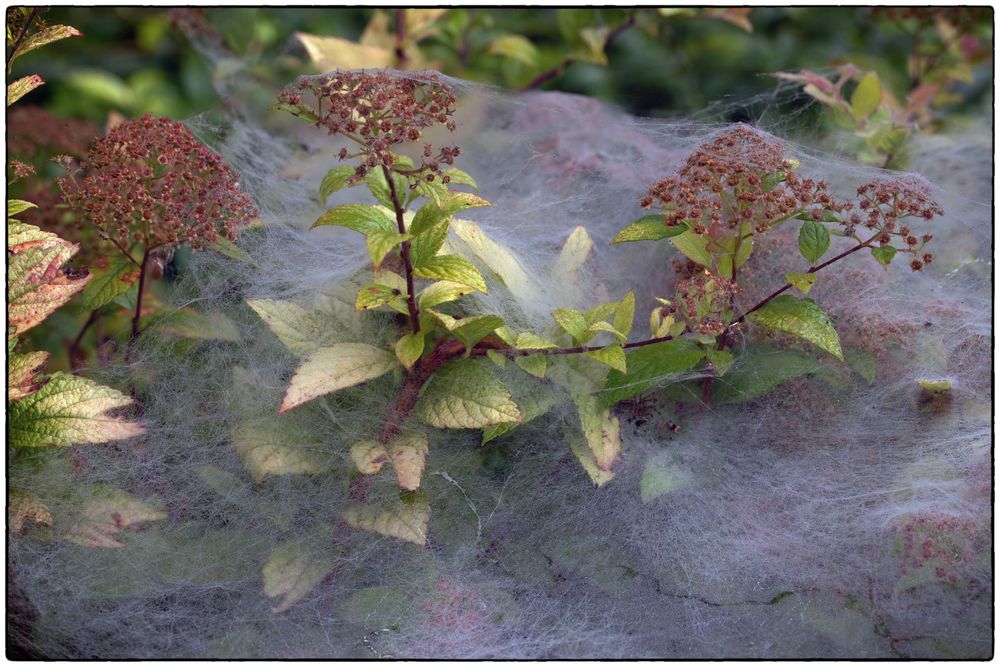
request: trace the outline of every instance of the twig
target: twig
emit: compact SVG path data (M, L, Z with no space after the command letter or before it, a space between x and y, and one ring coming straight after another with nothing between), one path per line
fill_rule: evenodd
M412 332L416 334L420 332L419 315L419 309L416 303L412 260L411 255L411 241L403 241L400 253L404 266L407 289L407 304ZM387 167L383 166L382 170L389 187L391 199L395 211L398 233L403 234L407 233L403 216L404 211L399 199L391 172Z
M396 64L399 69L406 69L407 57L405 50L406 34L406 9L395 9L396 44L395 48Z
M521 92L535 90L546 82L563 74L569 65L573 64L577 59L572 56L566 56L557 66L538 75L534 79L521 89ZM635 24L635 16L634 12L630 12L628 16L624 21L608 34L604 44L605 49L613 43L623 33Z
M150 249L145 247L140 267L140 271L135 311L131 323L131 332L127 347L126 356L127 362L131 361L138 338L140 334L140 322L147 267L147 261L150 253Z
M9 55L6 69L8 74L10 73L13 59L18 50L28 33L31 24L38 14L38 8L33 8L25 23L21 32L14 43Z
M75 372L80 366L76 359L80 344L85 334L91 326L95 324L99 317L99 309L93 309L88 318L75 338L68 347L68 352L71 369Z

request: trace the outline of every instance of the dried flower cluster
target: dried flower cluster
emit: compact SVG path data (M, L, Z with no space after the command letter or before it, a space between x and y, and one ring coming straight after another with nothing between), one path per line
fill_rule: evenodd
M439 124L453 131L456 125L452 119L456 100L453 90L435 74L421 73L396 76L384 71L370 72L346 72L304 78L279 94L278 100L297 115L313 120L316 126L326 128L331 135L343 135L360 145L360 151L352 156L346 148L340 151L340 160L356 156L362 158L356 168L355 179L361 179L372 170L381 167L392 168L394 163L393 146L420 141L426 128ZM412 170L394 169L399 173L418 174L430 182L439 176L446 184L449 179L442 172L442 165L451 165L460 152L457 146L437 148L425 143L419 167Z
M901 575L927 567L933 567L935 577L953 584L959 581L961 564L972 561L975 543L980 536L974 521L937 513L909 517L902 525L894 525L892 530L897 537L901 560ZM973 580L967 583L974 586L977 582Z
M750 223L753 233L762 233L778 222L807 211L816 219L821 219L825 210L839 212L848 206L831 198L825 182L799 178L793 171L795 164L784 158L784 147L780 141L767 138L744 125L739 125L722 133L713 141L699 147L687 160L676 176L656 182L640 203L646 209L656 204L661 205L668 227L686 222L694 233L717 238L744 223Z
M705 271L701 271L679 282L676 289L676 300L664 309L663 315L678 314L686 320L691 331L703 335L715 336L723 333L730 318L725 316L725 312L731 305L733 299L740 291L739 286L734 282Z
M239 186L236 176L220 157L198 142L182 123L148 115L119 124L108 135L97 140L88 153L82 178L78 179L74 175L59 180L66 201L96 227L102 236L126 248L135 242L143 243L147 251L157 247L186 244L197 250L222 236L234 241L237 229L258 215L256 207Z
M929 220L944 213L941 207L932 197L927 185L912 178L896 178L870 182L858 188L858 211L852 212L845 222L845 232L854 237L856 227L860 226L881 232L877 241L883 245L891 244L893 235L903 241L896 246L900 251L912 254L911 269L918 271L933 261L933 255L924 251L924 246L934 238L929 234L917 235L903 220L913 217Z

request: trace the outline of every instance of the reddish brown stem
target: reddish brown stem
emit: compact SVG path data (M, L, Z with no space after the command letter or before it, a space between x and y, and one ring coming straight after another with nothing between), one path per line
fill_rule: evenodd
M68 347L68 352L71 369L74 372L78 370L80 364L77 358L79 353L79 348L83 338L86 333L99 319L99 311L96 309L91 311L88 318L75 338Z
M31 25L38 13L38 8L33 8L25 23L21 32L15 41L11 50L8 56L8 61L6 70L8 74L10 74L13 57L17 52L28 33Z
M435 371L442 365L462 355L465 349L464 344L456 340L448 340L439 345L430 355L418 361L407 377L394 405L389 410L384 419L383 428L378 438L379 442L386 444L397 436L403 423L416 403L420 390Z
M407 288L407 303L412 333L416 334L420 332L419 315L419 309L416 302L412 259L411 254L411 245L410 241L403 241L400 252L403 263ZM406 233L404 218L404 210L399 198L391 172L387 167L383 166L382 170L390 191L390 195L396 218L398 232L402 235Z
M568 67L576 61L575 57L569 56L561 61L557 66L538 75L530 82L522 88L522 91L530 91L536 89L548 81L562 75ZM623 33L635 24L635 17L634 13L630 13L626 20L609 33L604 45L604 49L610 46Z
M131 361L137 341L141 332L140 329L140 322L147 269L147 263L150 252L149 248L145 248L140 266L140 271L138 283L136 305L131 324L131 334L128 342L126 355L127 361Z
M396 65L399 69L406 69L407 57L405 50L406 34L406 22L405 9L395 9L395 16L396 42L395 50L395 54L397 62Z

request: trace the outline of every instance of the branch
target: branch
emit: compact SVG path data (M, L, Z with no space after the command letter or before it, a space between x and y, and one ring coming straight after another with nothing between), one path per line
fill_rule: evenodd
M38 8L33 8L28 18L27 19L21 32L14 43L8 58L7 68L6 69L8 74L10 73L12 61L23 41L27 35L31 25L38 13Z
M413 265L411 255L411 241L403 241L400 253L404 266L407 289L407 304L412 332L416 334L420 332L419 317L419 310L416 302L413 271ZM403 234L407 233L403 216L404 211L397 194L394 180L388 168L383 165L382 170L388 184L396 218L398 233Z
M400 69L406 69L407 57L405 50L406 34L406 9L395 9L396 44L394 52L397 60L396 66Z
M144 246L144 251L140 267L136 305L133 317L131 323L131 334L128 342L126 354L126 359L130 362L138 339L141 332L139 326L141 315L143 297L147 267L147 261L150 254L150 249Z

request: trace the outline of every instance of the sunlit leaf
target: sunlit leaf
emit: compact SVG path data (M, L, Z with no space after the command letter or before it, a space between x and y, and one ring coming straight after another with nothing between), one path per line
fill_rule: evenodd
M621 345L610 345L595 351L587 352L586 356L610 367L622 373L626 373L627 367L626 357Z
M79 444L93 444L134 437L144 433L143 426L113 415L113 411L133 405L131 398L111 388L100 385L86 378L59 373L55 373L41 389L10 404L8 411L8 443L14 447L69 446Z
M395 346L396 355L400 363L408 370L410 370L423 353L425 345L425 340L424 331L417 333L407 333L398 340Z
M329 470L329 457L323 456L314 443L302 441L302 437L272 417L251 419L238 425L231 434L231 442L255 482L259 483L268 475L316 474Z
M704 356L704 351L690 340L678 339L648 345L630 350L626 355L627 363L627 373L612 371L608 378L605 392L600 396L603 404L609 406L627 398L634 396L676 379L677 375L689 370L698 364Z
M667 226L664 215L649 215L641 218L619 231L611 242L614 244L650 240L654 241L677 236L687 231L688 227L684 224Z
M43 78L37 74L33 74L18 79L7 85L6 102L7 106L10 106L28 93L46 83Z
M398 233L396 222L388 210L378 206L361 204L345 204L333 208L324 213L313 223L312 228L320 226L342 226L364 234L378 231L390 233Z
M421 292L418 300L419 306L423 309L429 309L441 304L453 301L474 291L471 287L462 284L449 281L439 281L430 285Z
M65 25L50 25L30 34L21 42L16 50L9 55L8 62L8 68L15 59L31 51L56 41L70 37L83 35L80 31L73 27Z
M577 226L572 231L563 246L550 273L555 280L564 281L574 281L579 270L587 260L593 248L593 241L583 226Z
M522 421L521 413L504 384L496 377L484 363L473 359L450 362L432 376L415 408L415 414L432 426L443 428L481 428L496 424Z
M602 406L597 396L591 395L581 395L574 398L580 419L581 427L597 467L604 471L610 471L613 465L618 458L621 450L621 441L619 419L610 413L610 408Z
M399 364L392 352L361 343L338 343L333 345L316 349L305 357L291 379L280 408L278 412L284 412L322 395L356 385L387 373Z
M522 35L514 34L505 34L495 39L487 48L487 53L503 56L533 68L537 66L539 55L538 50L531 41Z
M811 299L799 298L789 295L780 295L746 317L752 322L801 337L842 360L843 356L838 335L825 312Z
M583 344L593 336L587 333L588 325L582 313L574 309L565 307L557 309L551 313L552 316L562 329L572 337L577 344Z
M8 401L13 401L24 397L37 391L43 384L38 377L38 373L48 360L49 352L36 351L23 354L16 354L8 355L7 373L8 383Z
M291 38L302 45L311 61L320 72L338 69L383 68L395 65L395 58L391 50L361 44L337 37L313 35L297 31Z
M475 256L497 275L516 299L526 302L531 302L538 296L539 289L530 278L517 259L509 249L488 237L477 224L454 217L450 228L464 241Z
M430 201L424 204L417 212L409 229L414 236L421 234L436 226L440 223L451 218L456 213L471 208L491 206L489 202L473 194L458 191L448 193L439 201Z
M708 237L705 235L699 235L689 230L687 230L676 236L671 237L671 241L679 251L693 261L702 266L708 268L712 266L712 256L708 251L707 247Z
M376 269L380 266L386 254L397 246L411 238L409 234L400 234L394 231L373 230L366 233L366 244L372 264Z
M881 101L882 92L880 82L877 74L871 71L861 79L855 89L851 97L851 109L853 114L856 119L863 119L876 109Z
M269 299L257 299L246 302L261 318L282 344L295 354L304 355L314 350L323 339L322 325L312 312L293 302Z
M125 293L135 284L139 277L139 269L133 261L121 255L115 255L110 260L106 270L94 270L92 278L83 290L81 295L84 308L88 310L94 310L114 301L117 297Z
M477 268L466 260L454 255L438 255L428 260L418 267L414 267L414 275L420 278L444 280L468 286L477 291L486 292L487 288L485 281Z
M804 294L808 293L816 281L817 277L815 273L798 273L790 272L785 274L786 281L802 293Z

